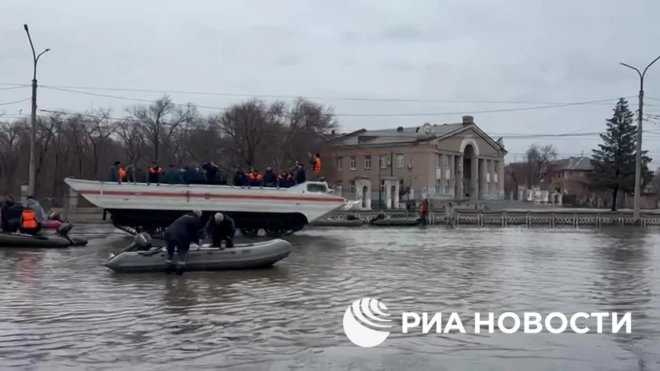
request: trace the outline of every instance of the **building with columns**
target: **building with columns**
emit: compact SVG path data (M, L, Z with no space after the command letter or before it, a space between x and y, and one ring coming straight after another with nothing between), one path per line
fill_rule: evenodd
M399 127L394 129L369 131L362 129L336 137L331 141L333 158L336 163L337 175L336 182L341 185L344 196L362 200L362 208L367 209L382 207L389 208L399 208L403 199L468 200L474 201L504 198L504 157L506 153L501 140L494 140L486 134L475 124L472 116L464 116L462 123L435 125L425 124L419 127Z

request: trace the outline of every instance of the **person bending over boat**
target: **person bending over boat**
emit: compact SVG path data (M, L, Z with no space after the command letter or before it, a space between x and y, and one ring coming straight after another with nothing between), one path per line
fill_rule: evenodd
M229 248L234 247L233 240L235 233L235 224L232 218L221 213L216 213L213 218L210 218L205 227L206 234L211 236L212 240L212 247L221 247L222 241L226 241L226 247Z
M167 229L164 236L167 243L167 257L166 261L167 267L166 273L171 273L173 266L173 258L176 249L178 259L176 269L177 274L182 274L186 264L188 251L191 243L199 243L200 232L203 226L201 219L202 213L199 209L180 217L173 222Z

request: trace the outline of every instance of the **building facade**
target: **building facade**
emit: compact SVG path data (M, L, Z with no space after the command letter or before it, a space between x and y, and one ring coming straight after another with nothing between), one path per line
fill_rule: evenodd
M478 128L471 116L464 116L461 124L426 125L414 127L369 131L364 129L339 136L331 141L337 173L337 181L341 186L345 197L362 200L362 208L380 207L398 208L405 199L474 200L499 199L504 197L504 157L506 153L501 141L495 141Z

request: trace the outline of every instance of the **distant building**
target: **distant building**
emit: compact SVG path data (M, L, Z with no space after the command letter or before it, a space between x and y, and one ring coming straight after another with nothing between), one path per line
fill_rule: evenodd
M380 207L395 208L405 199L421 200L425 198L446 200L463 199L479 200L504 198L504 157L506 152L501 142L493 140L474 123L472 116L463 116L463 123L436 125L424 124L423 126L370 131L363 129L334 138L331 142L337 173L337 182L343 187L345 197L363 200L363 208L379 207L375 204L381 200Z

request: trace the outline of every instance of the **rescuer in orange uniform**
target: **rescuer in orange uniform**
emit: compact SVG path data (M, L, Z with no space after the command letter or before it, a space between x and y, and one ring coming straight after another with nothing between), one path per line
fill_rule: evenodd
M424 201L420 204L419 211L420 217L420 221L422 225L426 225L427 223L427 217L429 206L429 204L428 199L424 199Z
M156 183L156 185L160 185L161 177L163 173L163 171L161 167L154 161L148 171L148 175L147 184Z

